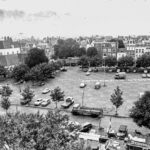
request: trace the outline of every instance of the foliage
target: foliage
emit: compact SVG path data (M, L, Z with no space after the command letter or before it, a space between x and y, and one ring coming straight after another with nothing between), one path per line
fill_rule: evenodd
M123 104L123 100L122 95L123 93L120 89L118 85L116 89L114 89L114 93L112 94L110 99L113 104L116 108L116 116L117 114L117 109Z
M25 62L29 68L31 68L41 63L42 63L46 62L47 64L48 60L48 59L45 54L45 51L41 49L35 48L34 48L29 51L25 60Z
M20 80L24 80L25 76L25 74L29 71L29 67L25 64L21 64L19 65L14 67L13 71L12 72L12 76L15 80L20 81Z
M88 59L90 60L90 66L92 67L96 67L102 64L102 60L100 56L98 55L96 55Z
M34 150L49 150L47 149L56 150L82 150L83 148L81 144L76 140L78 139L72 139L69 135L68 129L67 128L68 116L61 115L59 111L50 111L44 116L45 115L40 115L39 112L34 114L22 114L18 113L14 114L8 114L7 119L6 116L0 116L0 149L2 149L4 145L5 141L9 147L15 150L29 150L27 149Z
M32 81L36 82L40 81L44 81L45 79L43 72L42 74L42 69L40 65L37 65L33 67L30 69L30 76L32 77L30 77Z
M85 67L89 66L89 58L88 57L84 55L85 56L81 56L79 60L79 65L83 66L82 67L82 68Z
M79 48L79 44L76 42L77 41L71 38L69 38L65 40L60 39L58 40L56 45L54 47L54 52L56 57L63 59L69 57L73 57L78 55L78 51L77 51Z
M87 50L87 56L92 57L98 54L97 49L94 47L89 47Z
M11 104L9 100L9 97L2 97L1 105L4 110L5 108L6 112L9 108Z
M56 109L57 107L57 102L64 100L64 92L62 91L61 90L59 87L57 87L53 90L52 91L50 95L52 99L56 104Z
M51 76L55 69L54 65L51 63L41 63L43 64L39 64L39 67L41 71L41 73L44 78L45 79L46 79Z
M125 56L121 57L118 61L118 66L121 67L126 67L133 66L134 62L134 59L130 56Z
M34 95L33 91L31 90L29 86L27 86L23 91L21 94L23 98L23 100L26 100L31 101L33 99Z
M105 65L109 67L115 66L117 64L117 60L116 57L111 56L107 56L105 59Z
M143 54L143 55L138 58L137 57L136 66L139 67L149 67L150 65L150 56L146 54Z
M9 84L5 85L1 88L3 88L1 93L2 97L9 97L12 93L13 92L12 89L7 85Z
M0 65L0 77L1 75L5 77L6 77L7 73L7 71L4 66Z
M131 109L130 116L137 125L141 127L142 126L146 127L150 129L150 118L149 120L150 116L150 91L146 91L142 97L140 98L139 99L139 100L135 102L133 108Z
M83 47L76 49L75 56L80 57L84 55L86 55L86 49Z

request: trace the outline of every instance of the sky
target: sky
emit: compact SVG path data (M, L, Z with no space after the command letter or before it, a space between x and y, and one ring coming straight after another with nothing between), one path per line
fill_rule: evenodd
M35 36L39 37L50 36L61 36L68 37L83 36L100 35L104 35L108 36L110 35L114 36L123 35L150 35L150 0L0 0L0 36L8 35L13 36Z

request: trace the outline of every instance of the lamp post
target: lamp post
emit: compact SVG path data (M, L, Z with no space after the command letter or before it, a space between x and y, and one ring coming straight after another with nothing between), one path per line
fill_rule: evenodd
M84 95L85 87L83 88L82 97L82 105L83 107L84 99Z
M102 86L106 87L105 80L105 58L106 56L105 53L103 57L104 61L104 85Z

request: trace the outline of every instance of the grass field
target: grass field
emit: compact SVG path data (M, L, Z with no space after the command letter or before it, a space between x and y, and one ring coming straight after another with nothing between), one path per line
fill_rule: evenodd
M131 73L127 74L127 79L125 80L114 80L114 73L106 73L106 76L104 77L104 73L102 72L95 73L93 71L90 76L86 76L84 71L83 73L78 67L71 67L70 69L69 67L67 72L61 72L57 73L56 79L52 79L47 82L44 86L40 87L31 87L34 91L35 95L34 100L35 100L40 97L43 98L50 98L49 94L44 94L46 95L41 94L41 93L44 88L48 88L52 89L58 86L64 91L66 96L70 96L74 97L75 101L75 103L82 103L82 99L83 89L79 88L80 83L84 80L87 84L86 88L84 90L84 104L85 106L94 107L99 107L106 108L109 114L113 114L115 109L114 108L114 107L110 101L110 97L116 87L119 86L123 93L124 104L118 109L119 115L125 116L129 116L129 111L132 107L134 102L138 100L139 94L141 92L143 92L150 89L150 80L144 80L141 78L141 74L137 74ZM18 85L14 85L12 81L7 81L9 82L4 81L6 82L1 82L2 85L8 83L13 90L13 93L10 99L12 103L20 103L20 97L19 87ZM106 85L106 87L102 87L101 89L97 90L94 89L95 81L99 80L103 86L104 80L105 77ZM56 104L52 103L51 103L49 107L54 108ZM26 85L21 84L21 89L23 89ZM106 119L104 122L106 121L106 124L108 124L109 119ZM119 120L115 121L118 125ZM59 108L62 102L58 104ZM32 84L28 83L26 83L30 85ZM131 123L131 127L132 125L134 123ZM0 110L2 110L1 107ZM76 120L78 120L77 117Z

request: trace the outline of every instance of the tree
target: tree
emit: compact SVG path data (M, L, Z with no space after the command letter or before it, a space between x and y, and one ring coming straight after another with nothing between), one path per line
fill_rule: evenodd
M105 59L105 65L109 67L115 66L117 64L117 60L116 57L112 56L107 56Z
M69 119L67 115L63 115L58 111L49 111L47 114L43 115L38 112L37 113L29 114L24 113L24 114L19 113L19 112L14 114L12 113L7 115L7 117L5 116L0 116L0 149L4 149L2 148L6 142L10 149L19 150L49 150L47 149L54 150L83 150L83 145L79 142L77 138L72 138L69 133L70 133L68 126L68 123Z
M43 72L42 74L42 69L40 65L37 65L33 67L30 69L30 77L33 82L44 81L45 79Z
M136 65L138 67L149 67L150 65L150 56L146 54L143 54L143 55L137 58Z
M61 90L59 87L56 87L51 93L50 95L52 99L56 104L56 109L57 107L57 102L65 100L64 99L64 92L62 91Z
M58 40L56 45L54 47L54 54L55 56L60 58L62 59L70 57L73 57L77 55L76 52L79 48L79 44L76 42L77 41L71 38L69 38L65 40L60 39Z
M92 57L98 54L97 49L94 47L89 47L87 50L87 56Z
M96 55L94 56L90 58L89 57L90 66L92 67L96 67L102 64L102 60L100 56L98 55Z
M126 67L133 66L134 62L134 61L133 57L129 56L125 56L121 57L118 61L118 66L121 67Z
M2 108L6 110L6 114L7 112L7 111L9 108L11 104L9 100L9 97L3 96L2 95L2 99L1 104Z
M130 117L134 119L133 120L138 126L142 127L142 126L146 127L150 129L150 118L149 120L150 116L150 91L145 91L144 95L140 98L139 99L139 100L135 102L133 107L132 108L130 112Z
M5 85L2 87L2 92L1 93L2 97L9 97L12 93L13 92L12 89L7 85L9 84Z
M29 86L27 86L23 91L21 94L23 98L23 100L30 102L31 102L34 96L34 94L32 90L31 90Z
M75 56L80 57L84 55L86 55L86 49L83 47L76 49L75 54Z
M48 60L48 59L46 55L45 56L45 51L41 49L35 48L34 48L29 51L25 60L25 65L26 63L28 67L31 68L41 63L42 63L46 62L47 64Z
M116 89L114 89L114 93L112 94L110 99L113 104L116 108L116 115L118 115L117 111L119 107L123 104L123 100L122 95L123 93L120 89L118 85Z
M19 65L14 67L14 68L12 72L12 77L17 81L24 80L25 76L25 74L29 71L29 67L25 64L21 64Z
M78 64L82 66L82 68L90 66L89 65L89 58L86 56L81 56L78 63L80 63Z
M0 76L2 76L6 77L7 73L7 71L4 66L0 65Z

